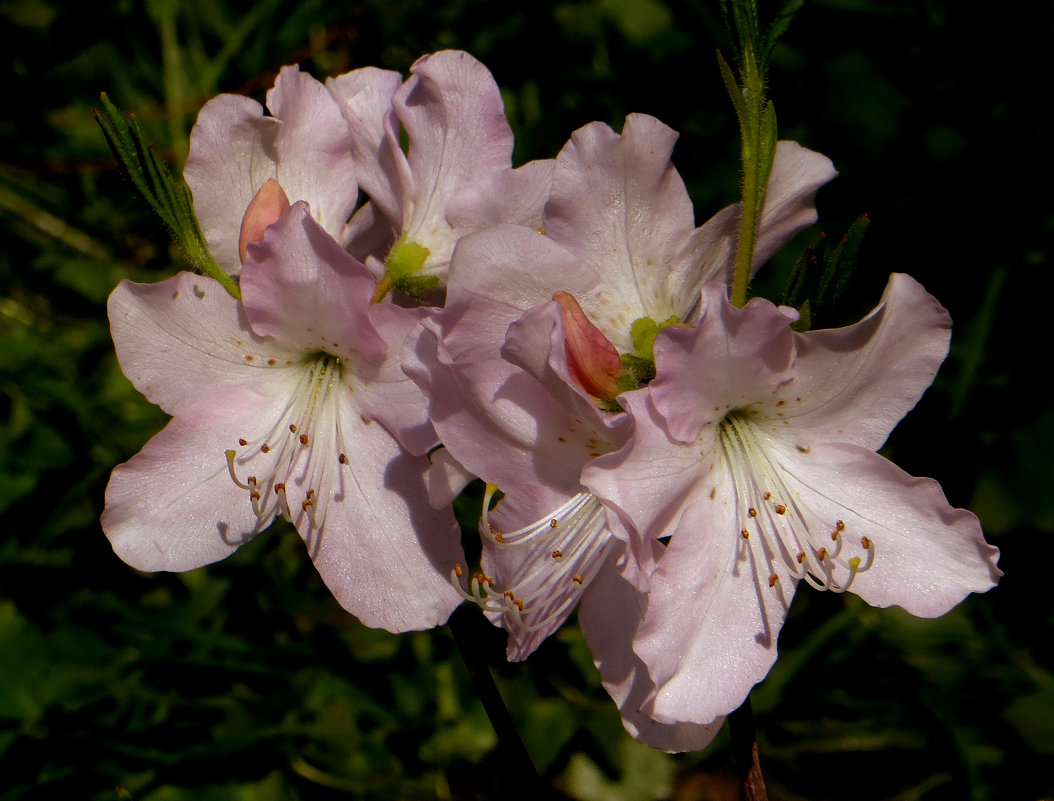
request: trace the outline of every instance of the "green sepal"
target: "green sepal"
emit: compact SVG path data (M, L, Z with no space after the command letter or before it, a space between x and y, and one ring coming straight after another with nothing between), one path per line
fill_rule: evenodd
M799 333L803 333L811 329L812 321L812 311L810 302L807 298L798 308L799 315L799 319L790 325L791 329Z
M429 249L415 242L408 241L404 233L392 247L388 255L386 263L386 274L391 280L394 287L406 291L401 282L418 276L430 254ZM430 286L434 286L437 280Z
M634 390L640 388L640 382L634 373L626 364L625 360L620 355L620 361L623 361L623 366L627 366L627 372L621 374L615 378L615 382L617 393L620 393ZM654 364L651 364L652 377L654 377Z
M648 360L653 360L653 354L654 340L659 330L658 324L649 317L642 317L632 322L630 332L632 344L637 355Z
M95 109L93 113L122 172L161 220L192 266L200 272L219 281L233 298L240 299L240 291L234 279L212 257L194 213L191 192L182 178L173 176L167 165L156 154L134 114L123 115L104 92L100 95L101 109Z
M439 283L439 276L427 275L425 276L409 276L393 279L391 283L392 288L412 296L419 296L436 288Z
M609 413L617 413L624 412L624 409L616 398L604 398L596 400L598 407L603 411Z
M655 378L656 372L655 364L653 359L645 358L632 354L620 354L619 358L636 384L632 389L645 385Z
M672 325L681 324L678 315L672 315L661 323L657 323L650 318L646 317L639 318L631 324L630 335L636 356L650 362L654 362L654 343L656 335L662 330Z
M829 240L822 232L816 244L807 246L793 267L781 300L781 304L797 308L802 319L793 326L794 330L805 330L828 309L836 305L852 277L858 262L864 236L870 222L867 215L861 215L852 224L833 249L829 249Z

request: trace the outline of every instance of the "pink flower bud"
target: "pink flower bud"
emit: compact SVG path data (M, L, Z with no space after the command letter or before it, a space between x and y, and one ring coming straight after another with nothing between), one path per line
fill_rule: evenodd
M288 198L276 179L269 179L260 188L249 204L242 219L239 235L239 255L241 263L245 263L248 244L263 241L265 229L280 218L290 206Z
M561 305L565 337L566 356L571 377L589 394L600 399L613 399L618 393L617 378L627 372L616 349L603 333L589 320L574 297L563 291L554 294L553 300Z

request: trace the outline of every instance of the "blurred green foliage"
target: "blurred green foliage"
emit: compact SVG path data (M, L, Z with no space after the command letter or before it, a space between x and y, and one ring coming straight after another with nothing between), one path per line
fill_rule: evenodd
M44 0L1 0L0 55L11 92L0 120L0 603L0 801L48 799L484 799L495 797L505 768L492 730L446 629L398 637L360 627L329 598L292 530L278 525L223 563L184 575L139 575L114 557L97 523L107 476L166 422L120 375L109 342L104 299L120 279L158 281L183 266L163 231L117 173L90 112L101 90L138 115L160 154L179 167L197 110L216 91L263 95L281 65L297 61L318 77L372 64L405 71L419 54L446 47L466 48L489 65L504 90L520 161L553 155L576 127L598 118L618 127L631 110L654 114L683 133L675 160L693 195L700 221L737 196L737 129L712 54L724 39L716 2L701 0L576 0L497 3L485 0L365 0L355 3L273 0L125 0L101 6ZM826 593L800 592L781 640L781 660L753 697L771 795L784 799L1036 799L1053 796L1054 659L1048 641L1054 619L1043 547L1054 530L1054 410L1042 387L1050 335L1040 306L1050 294L1051 205L1031 201L1051 176L1051 120L1037 108L1054 13L1048 3L1035 7L1027 24L952 0L819 0L806 6L772 57L771 94L780 108L781 133L831 156L842 175L820 195L821 227L840 233L864 211L872 220L856 282L824 325L845 323L873 305L890 270L912 272L949 307L957 324L952 353L934 388L894 434L886 451L911 473L937 476L953 503L974 508L1003 554L1006 577L998 588L931 622ZM701 754L670 756L640 747L624 733L577 629L568 626L521 666L503 662L503 636L474 615L475 632L540 774L573 799L637 801L732 799L726 737ZM758 288L774 297L812 233L775 259Z

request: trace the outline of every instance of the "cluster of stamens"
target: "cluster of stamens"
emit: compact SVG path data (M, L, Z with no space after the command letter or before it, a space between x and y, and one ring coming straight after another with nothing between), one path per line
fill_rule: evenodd
M866 536L853 540L843 520L823 520L811 510L798 502L798 495L787 485L787 471L781 467L758 427L745 414L732 412L719 423L718 450L730 470L737 506L742 516L735 561L751 560L759 579L767 573L768 587L776 587L779 581L778 561L794 579L804 580L816 589L844 592L851 586L857 575L870 569L875 559L875 544Z
M309 527L300 533L318 532L324 519L324 506L331 494L320 493L321 488L332 485L335 470L347 463L347 455L342 451L339 416L332 412L336 405L330 393L341 391L340 360L325 353L306 365L300 381L291 393L287 404L264 437L251 442L244 437L237 440L238 449L230 448L225 451L227 466L231 478L238 487L246 490L260 530L278 514L295 524L304 516ZM318 446L314 432L329 430L330 417L334 418L337 443ZM331 455L335 450L340 453L334 465ZM239 472L252 472L242 481ZM296 498L291 506L290 490Z
M478 570L468 580L462 564L455 565L450 578L465 598L478 604L484 611L502 615L523 632L533 632L559 622L570 612L604 563L607 552L614 544L614 538L607 526L604 508L596 497L589 493L578 493L549 515L516 531L503 533L493 530L489 516L490 503L498 487L488 483L484 498L480 526L485 546L503 551L516 550L515 566L510 575L495 577Z

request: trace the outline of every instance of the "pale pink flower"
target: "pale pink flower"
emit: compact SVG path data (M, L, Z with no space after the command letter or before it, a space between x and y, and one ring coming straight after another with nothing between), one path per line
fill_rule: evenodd
M119 557L140 570L188 570L225 557L281 515L293 521L321 575L340 603L367 625L397 631L430 627L444 622L461 598L448 582L449 564L462 558L457 527L450 510L435 510L424 498L425 450L436 442L422 395L400 368L401 343L421 313L387 304L370 305L375 279L315 222L306 203L297 202L266 230L263 241L249 245L240 283L243 301L236 301L212 280L184 272L157 285L121 282L108 301L112 332L121 368L137 388L174 418L137 456L113 470L101 523Z
M551 162L539 161L512 170L513 133L506 118L500 90L486 67L466 52L442 51L417 59L406 82L398 72L364 67L326 81L348 122L359 184L371 199L351 220L355 235L354 252L370 255L366 263L380 276L387 267L417 278L432 278L444 284L452 249L460 236L499 222L536 226L547 194ZM400 140L400 127L410 145L405 153Z
M797 313L757 298L739 310L728 304L725 284L707 285L698 326L666 328L654 342L658 377L645 389L619 396L635 427L634 436L621 451L594 460L583 469L583 483L609 507L609 522L655 563L646 598L638 595L641 624L633 641L638 673L626 672L616 691L625 695L623 710L650 725L640 739L673 750L699 747L698 741L670 735L687 724L708 727L736 708L775 662L777 637L798 582L838 592L850 590L874 606L899 605L917 616L943 615L971 592L985 592L998 580L997 550L985 543L976 516L950 506L936 481L912 477L876 453L892 429L931 383L947 351L951 323L945 310L912 278L894 274L878 307L859 323L845 328L795 334L789 327ZM605 634L623 644L625 635L610 628Z
M554 163L551 194L542 214L542 230L505 224L462 238L453 254L446 308L426 325L409 371L430 395L432 420L448 452L466 471L501 489L505 497L483 517L484 555L481 574L459 576L468 595L479 601L493 621L510 631L509 657L521 660L562 623L580 598L588 606L591 579L615 568L636 577L642 549L626 552L607 526L605 509L581 482L582 470L590 461L623 447L632 432L614 397L627 376L619 376L621 354L636 355L632 324L644 317L659 322L695 320L703 281L725 276L732 254L737 209L730 207L696 229L690 199L670 160L676 134L653 117L630 115L621 136L599 122L577 131ZM780 143L759 237L762 259L815 218L814 192L835 174L828 159L792 143Z

